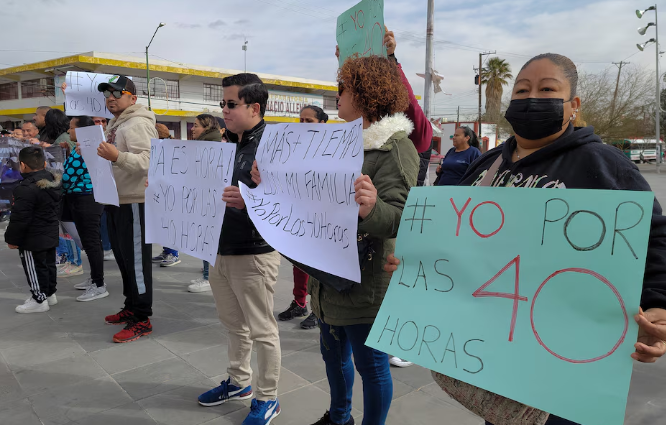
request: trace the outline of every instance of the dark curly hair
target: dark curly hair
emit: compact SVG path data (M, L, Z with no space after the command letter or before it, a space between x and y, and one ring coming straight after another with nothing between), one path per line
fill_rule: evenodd
M337 80L340 92L350 90L353 106L370 122L378 121L387 116L407 110L409 103L408 92L404 86L396 64L391 60L377 56L357 57L348 58L338 72Z

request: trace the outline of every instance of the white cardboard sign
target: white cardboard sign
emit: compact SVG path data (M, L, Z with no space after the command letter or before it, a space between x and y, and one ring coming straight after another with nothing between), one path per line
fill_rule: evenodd
M315 268L360 283L360 269L358 257L357 238L359 205L355 201L354 181L360 176L364 157L361 119L350 123L340 124L279 124L266 126L256 154L256 158L262 181L254 190L240 184L249 215L262 237L279 252L296 261Z
M203 141L163 140L152 139L148 186L145 199L146 229L146 243L156 243L209 262L213 266L217 256L218 247L226 206L222 199L223 190L232 183L232 179L236 148L236 144Z
M90 126L76 129L76 137L80 147L81 154L87 166L92 182L95 202L102 204L119 206L119 200L118 193L111 162L101 157L97 154L97 150L100 144L106 142L102 126Z

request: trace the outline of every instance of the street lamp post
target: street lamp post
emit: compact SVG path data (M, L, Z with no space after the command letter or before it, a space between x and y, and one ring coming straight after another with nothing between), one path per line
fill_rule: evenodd
M156 29L150 41L146 47L146 72L147 76L146 83L147 81L148 99L148 109L152 111L151 104L150 82L149 69L149 48L157 32L161 27L165 26L165 23L161 22L160 23Z
M644 35L650 26L655 26L655 37L642 44L637 44L638 49L642 51L644 50L645 46L651 42L655 42L656 58L656 89L655 100L656 104L655 113L656 141L656 169L658 174L660 171L661 151L660 136L660 113L661 109L660 100L660 84L659 61L658 21L657 5L656 4L644 10L636 10L636 14L639 19L648 11L654 10L655 14L655 19L654 23L650 23L646 26L638 29L639 35Z
M242 45L242 49L244 52L244 72L247 72L247 48L248 42L246 38L244 36L244 44Z

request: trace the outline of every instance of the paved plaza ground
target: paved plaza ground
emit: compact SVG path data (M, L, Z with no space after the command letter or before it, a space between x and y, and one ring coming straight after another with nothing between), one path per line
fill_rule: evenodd
M86 303L76 302L75 297L82 293L72 288L86 276L58 280L58 304L45 314L18 315L13 309L27 298L27 285L17 252L0 243L0 425L199 425L240 425L249 410L249 403L231 402L221 406L206 408L198 405L196 399L199 394L217 385L224 378L227 362L227 341L210 293L192 294L185 290L190 280L199 277L201 261L184 255L181 263L173 268L154 268L154 334L129 344L113 344L110 337L121 328L104 324L104 316L118 311L123 304L120 275L114 262L105 262L107 282L111 295L104 299ZM329 399L324 364L319 353L318 330L301 330L297 321L279 323L283 358L279 391L282 414L273 421L275 425L307 425L317 421L328 407ZM387 423L392 425L433 424L480 425L482 420L466 411L442 392L425 369L415 366L403 369L393 369L394 397ZM666 425L666 359L654 365L635 364L625 424L633 425ZM290 265L283 259L275 296L276 315L291 302L292 276ZM652 165L641 168L661 202L666 205L666 166L663 174L656 174ZM362 414L362 382L357 374L354 389L354 416L360 421Z

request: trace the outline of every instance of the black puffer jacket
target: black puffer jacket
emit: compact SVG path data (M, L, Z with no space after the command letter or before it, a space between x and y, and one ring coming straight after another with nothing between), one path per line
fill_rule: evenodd
M40 170L35 172L24 174L23 179L14 190L10 221L5 234L5 243L15 245L24 250L33 251L41 251L57 247L59 243L59 228L58 213L61 194L61 175L55 175L45 170Z
M272 247L264 240L256 229L248 214L247 209L239 209L227 206L225 214L218 250L219 255L255 255L275 251ZM263 119L259 124L249 131L244 132L242 139L238 142L238 136L228 132L229 142L237 144L236 155L232 180L232 185L237 186L239 181L251 188L257 187L251 179L251 171L257 149L265 128L265 123Z

